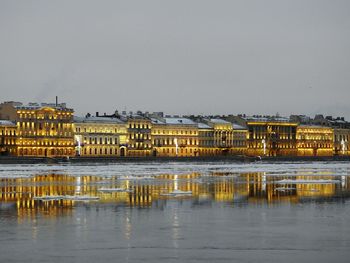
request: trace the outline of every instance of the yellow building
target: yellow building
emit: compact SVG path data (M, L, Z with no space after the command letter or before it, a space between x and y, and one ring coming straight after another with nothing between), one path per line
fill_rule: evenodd
M308 125L300 125L297 129L297 152L298 156L333 156L333 145L334 133L332 128L324 126Z
M213 128L214 132L214 138L213 136L214 146L214 151L215 155L227 155L231 153L231 149L233 145L233 128L232 123L229 122L221 119L213 118L215 119L210 119L205 121L209 126Z
M247 151L247 146L248 130L244 127L237 124L233 124L233 144L231 150L230 149L231 154L238 155L246 155Z
M151 121L149 118L138 115L132 115L127 118L127 127L128 137L127 142L128 156L151 156L152 152L151 130L152 126Z
M169 118L152 118L152 131L153 153L154 156L198 156L199 145L198 138L198 124L190 119L184 118L171 117Z
M63 156L70 156L74 155L73 118L73 110L66 107L66 103L56 104L50 104L44 103L40 104L36 103L29 103L27 106L17 102L6 102L1 104L0 105L0 113L1 117L16 122L17 128L16 154L19 156L46 156L50 157Z
M16 155L16 133L17 127L15 123L10 121L4 120L0 120L0 155Z
M334 128L334 155L350 155L350 147L349 143L350 137L350 129L340 128Z
M204 123L198 123L198 136L199 156L211 156L215 155L214 144L214 129L208 125Z
M248 130L247 149L247 155L254 156L296 156L297 152L296 135L296 131L298 123L294 122L290 122L289 119L281 117L276 116L272 117L266 117L256 116L250 117L244 116L246 117L240 117L245 127L246 125Z
M127 150L126 144L127 136L127 132L126 123L117 118L105 117L94 117L88 116L83 118L79 117L74 117L74 127L75 135L76 155L81 156L97 157L98 156L127 156Z

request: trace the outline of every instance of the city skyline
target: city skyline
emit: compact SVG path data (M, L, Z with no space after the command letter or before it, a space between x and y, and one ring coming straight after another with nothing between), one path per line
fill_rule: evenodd
M350 102L350 0L130 0L0 0L0 202L1 262L110 262L220 262L348 262L350 257Z
M348 103L350 77L347 72L350 65L350 39L349 35L350 19L347 13L350 6L349 1L294 1L290 2L272 1L264 2L252 1L248 4L244 1L223 1L219 3L208 1L179 1L167 3L160 1L137 2L101 1L60 1L48 3L38 1L18 2L1 0L0 7L1 20L0 27L1 36L0 53L2 60L0 67L0 85L3 100L48 102L57 95L75 108L80 116L88 112L112 112L116 109L123 110L164 111L170 114L254 114L258 113L271 115L278 113L284 116L294 114L343 116L350 120L350 107Z
M44 107L46 105L51 107L58 103L58 105L64 105L73 110L75 116L80 117L93 116L100 117L107 116L109 117L117 113L120 115L128 116L132 114L136 115L139 114L147 116L147 114L157 114L161 113L163 116L176 117L182 116L183 117L197 116L200 117L211 117L218 116L216 117L233 116L261 117L280 117L289 118L293 116L304 116L311 119L318 116L328 117L332 117L334 119L340 119L348 121L344 114L340 115L332 115L328 113L317 113L314 115L309 115L304 113L298 114L283 115L278 112L274 114L266 114L259 112L257 112L250 114L243 112L236 113L218 114L214 112L205 114L201 113L197 114L191 112L187 114L181 114L177 112L173 113L166 112L161 109L157 111L149 111L142 109L127 109L127 106L123 109L116 108L116 109L109 112L102 112L97 109L93 109L88 112L81 112L78 108L78 110L72 105L67 104L65 101L59 101L59 97L56 96L57 101L51 101L39 102L37 101L27 102L12 100L4 101L0 102L1 103L19 103L24 106L28 106L35 105Z

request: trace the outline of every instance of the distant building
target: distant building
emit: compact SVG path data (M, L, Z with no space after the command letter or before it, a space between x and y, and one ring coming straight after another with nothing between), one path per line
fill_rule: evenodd
M164 118L152 118L152 131L153 153L154 156L199 156L198 130L198 124L195 122L187 118L175 117L168 117Z
M127 142L128 156L151 156L152 152L152 145L151 130L152 126L151 119L138 114L131 114L127 118L127 127L128 137Z
M214 141L215 155L229 155L230 153L230 149L232 148L233 144L233 128L232 123L229 122L222 119L216 118L212 118L210 119L206 119L204 120L209 126L213 128L214 132Z
M350 129L350 123L346 121L344 117L339 117L333 118L332 116L328 116L324 117L323 115L316 115L314 119L312 120L311 121L312 124L318 125L331 127L335 128Z
M333 156L333 136L334 138L333 130L331 127L312 125L299 125L297 128L297 150L298 148L297 155L300 156Z
M5 102L0 105L0 116L16 123L16 136L17 136L15 153L19 156L45 156L49 157L64 156L74 156L74 150L73 117L73 109L67 108L65 103L60 104L56 103L30 103L27 105L17 102Z
M0 155L16 155L16 150L17 152L16 145L16 135L17 127L15 123L11 121L5 120L0 120Z
M247 128L237 124L232 123L233 129L233 144L231 150L231 154L236 155L245 155L247 152L247 144L248 132Z
M296 131L298 123L292 122L287 118L276 116L234 116L230 118L234 121L242 126L246 126L248 131L247 148L247 155L254 156L292 156L297 154Z
M198 125L198 146L199 156L211 156L215 155L214 138L214 129L207 124L199 122L197 125Z
M349 145L350 133L350 122L345 121L344 117L339 117L333 118L332 116L328 116L324 117L323 115L319 114L313 118L303 115L291 115L290 118L298 122L300 126L305 125L320 127L325 127L332 128L334 136L333 141L333 155L350 155ZM300 150L299 153L300 156Z
M335 128L333 129L334 133L334 152L333 150L334 155L350 155L350 147L349 143L350 137L350 129L339 128Z
M76 153L79 156L94 157L101 156L99 157L108 156L127 156L127 146L126 142L127 138L127 134L126 123L117 118L109 117L97 117L87 116L83 118L79 117L74 117L74 125Z

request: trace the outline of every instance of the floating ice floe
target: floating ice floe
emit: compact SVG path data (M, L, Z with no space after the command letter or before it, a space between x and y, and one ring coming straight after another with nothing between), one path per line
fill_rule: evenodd
M69 196L71 195L68 195L64 196L65 201L66 200L79 201L97 201L101 198L96 196L79 195L75 195Z
M122 176L118 178L120 179L118 180L154 180L155 178L151 176Z
M289 187L278 187L274 189L277 191L283 191L281 192L294 190L297 189L293 187L287 188Z
M100 192L108 193L119 192L126 192L128 193L133 192L133 189L119 188L101 188L97 190Z
M185 191L179 190L175 190L169 193L163 194L160 195L165 196L187 196L192 195L192 191Z
M313 179L315 180L309 179L311 180L306 179L294 180L289 179L285 179L283 180L277 181L276 184L327 184L340 183L340 181L339 180L323 179Z
M33 200L48 201L52 201L63 200L64 198L64 196L58 195L56 196L37 196L33 197Z
M96 201L100 199L100 198L95 196L91 196L81 195L83 196L77 195L67 195L61 196L63 195L59 195L55 196L39 196L33 197L34 200L47 201L67 200L78 201Z

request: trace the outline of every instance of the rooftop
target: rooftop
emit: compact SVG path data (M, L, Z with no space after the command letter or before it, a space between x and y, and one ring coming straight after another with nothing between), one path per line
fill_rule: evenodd
M210 119L210 122L217 124L229 124L231 123L222 119L212 118L214 119Z
M56 105L56 103L29 103L25 105L21 104L22 105L15 105L13 106L17 109L38 109L42 108L47 107L53 108L59 110L64 110L73 111L73 109L69 108L66 107L66 103L61 103Z
M74 122L77 123L114 123L112 124L119 123L124 123L123 121L117 118L107 117L93 117L95 116L87 117L82 117L74 116Z
M17 125L13 122L8 120L0 120L0 126L15 126Z
M179 118L171 117L169 118L164 118L166 124L175 125L197 125L197 123L189 119L185 118Z
M233 123L232 125L234 130L245 130L248 129L240 125Z
M298 128L320 128L331 129L331 127L327 126L312 124L302 124L298 125Z
M242 116L241 118L247 121L262 122L271 122L269 121L278 122L290 122L290 119L285 117L275 116L266 116L258 115L255 115L251 116Z
M201 129L210 129L212 128L208 125L204 123L198 123L198 128Z

